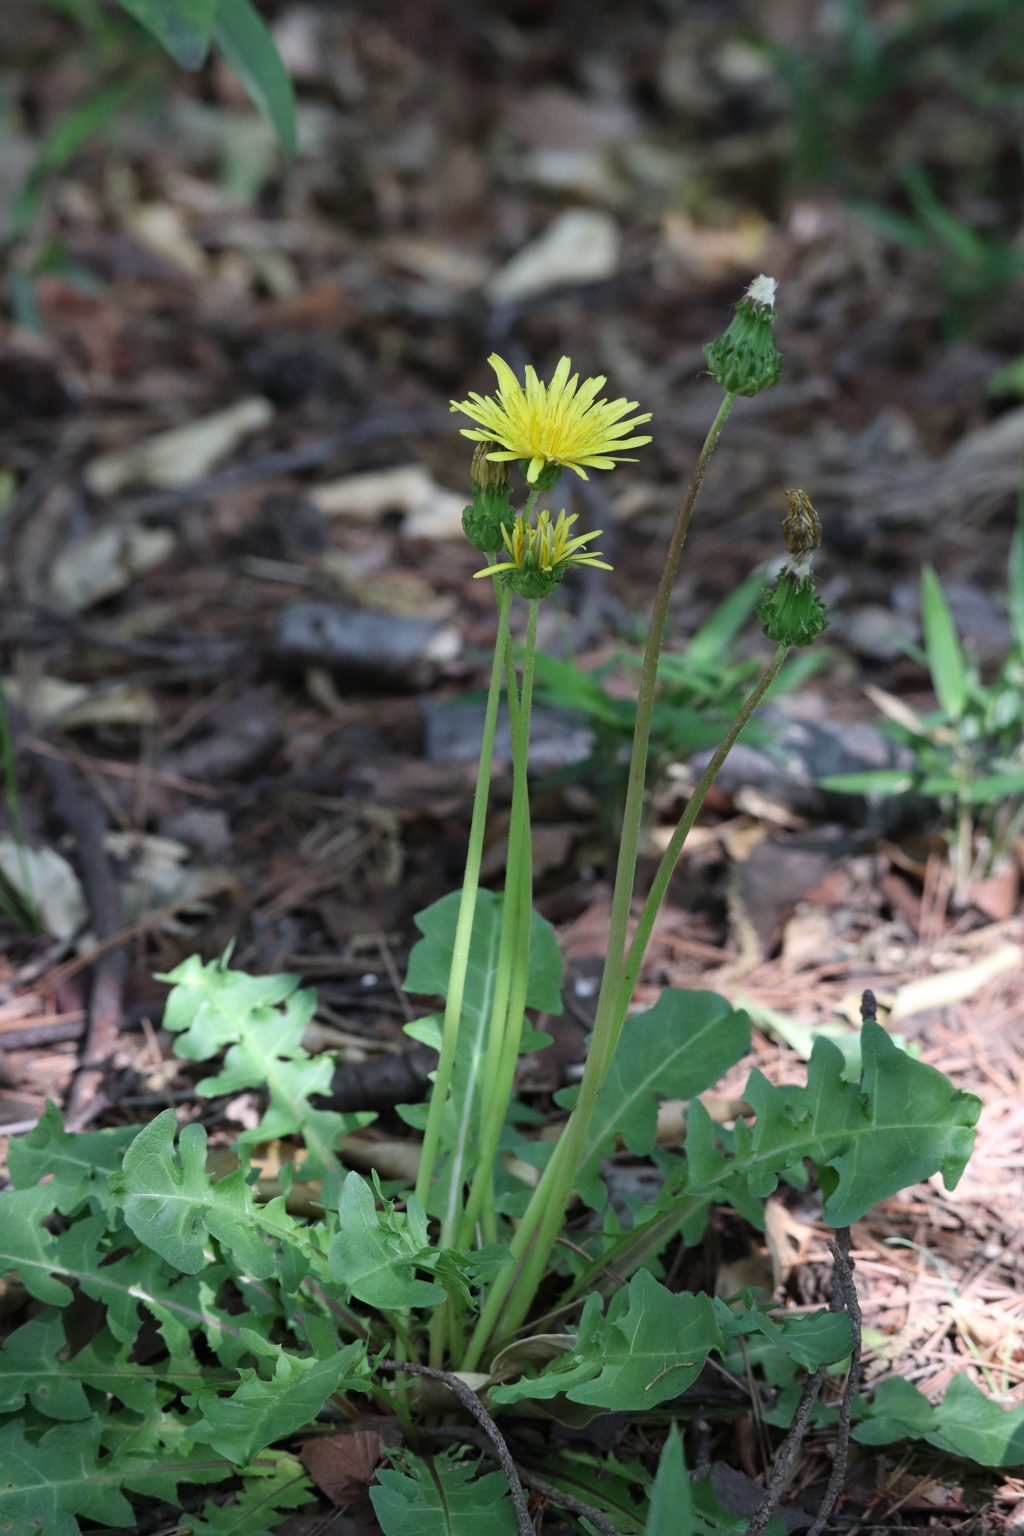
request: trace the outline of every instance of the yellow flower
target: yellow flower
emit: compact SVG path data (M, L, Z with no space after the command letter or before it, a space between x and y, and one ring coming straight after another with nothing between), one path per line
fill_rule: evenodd
M506 575L512 590L522 597L531 598L546 596L556 587L569 567L574 564L595 566L608 570L613 569L597 555L583 548L589 541L600 536L600 530L570 538L569 534L578 514L567 517L563 509L553 525L548 511L542 510L537 517L536 526L531 526L521 517L517 517L510 533L507 527L502 527L502 535L509 558L474 574L480 577L495 574Z
M624 420L620 419L636 408L637 401L595 399L606 379L602 376L585 380L580 387L578 373L569 378L571 362L563 356L549 385L542 384L532 366L526 367L524 391L508 364L495 353L488 359L498 377L498 398L483 397L472 391L467 401L450 403L453 411L463 411L485 430L463 429L462 436L481 442L493 439L504 449L487 455L493 461L529 460L525 476L532 485L548 464L567 466L587 480L583 466L611 470L622 457L622 450L650 443L650 436L627 437L631 429L650 420L650 412Z

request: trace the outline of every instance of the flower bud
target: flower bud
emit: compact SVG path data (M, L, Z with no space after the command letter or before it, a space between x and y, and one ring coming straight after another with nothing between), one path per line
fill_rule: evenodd
M820 547L822 534L820 519L805 493L799 489L786 492L790 499L790 510L782 525L783 532L789 557L788 566L796 574L807 574L810 569L811 557L814 550Z
M810 560L821 541L821 525L817 514L803 491L789 491L790 511L782 525L789 558L779 574L775 591L766 595L757 609L765 635L778 644L803 647L810 644L827 626L824 604L815 593Z
M723 336L703 347L711 376L730 394L754 396L778 382L783 358L775 347L772 330L776 315L774 301L776 285L775 280L761 275L753 281L736 307L734 317Z
M505 577L508 585L514 594L525 599L538 599L550 595L560 583L565 573L566 566L559 569L532 569L525 565L521 568L508 570Z
M474 452L471 469L471 482L474 504L465 508L462 517L463 529L470 543L479 551L491 553L502 547L502 526L511 528L515 515L509 503L509 465L505 462L491 462L486 455L496 448L493 442L480 442Z

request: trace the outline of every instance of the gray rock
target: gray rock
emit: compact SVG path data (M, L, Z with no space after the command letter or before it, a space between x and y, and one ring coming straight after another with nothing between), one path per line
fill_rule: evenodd
M582 712L550 705L535 704L532 709L529 766L534 773L549 773L587 759L593 750L594 736ZM419 702L425 725L425 748L427 757L434 761L475 761L480 755L486 704L474 701L424 699ZM499 710L494 753L496 763L511 764L512 749L507 707L502 705Z
M198 807L191 807L183 811L163 818L160 824L160 831L162 835L181 842L198 852L211 856L220 856L231 846L232 836L227 815L224 810Z
M747 784L798 811L820 815L827 803L817 781L828 776L886 768L907 766L905 751L871 724L836 722L822 712L811 718L814 696L804 695L788 709L770 705L757 712L757 718L770 732L771 740L764 748L753 748L739 742L731 751L715 783L724 793L732 795ZM691 767L699 774L714 755L709 749L692 757ZM798 701L801 714L794 713Z
M736 870L736 893L766 955L770 954L778 943L785 920L791 915L795 905L820 883L832 868L844 858L858 851L862 840L850 829L833 824L792 834L784 833L763 840Z
M453 627L433 621L357 609L340 604L318 603L296 603L285 606L280 616L277 647L280 657L328 667L362 680L371 679L403 687L422 686L436 676L443 666L456 658L461 650L461 637Z
M831 623L831 630L854 651L867 659L884 662L895 660L904 653L901 641L917 642L920 637L919 623L912 614L898 612L879 604L866 604L846 614L836 614Z

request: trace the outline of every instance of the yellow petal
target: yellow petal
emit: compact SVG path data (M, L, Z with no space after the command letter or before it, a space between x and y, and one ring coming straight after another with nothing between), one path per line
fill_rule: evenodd
M555 399L562 394L570 374L571 364L569 356L564 356L560 359L548 389L549 398Z
M507 391L514 395L521 390L512 368L495 352L489 356L488 362L495 372L497 376L499 388L502 392Z

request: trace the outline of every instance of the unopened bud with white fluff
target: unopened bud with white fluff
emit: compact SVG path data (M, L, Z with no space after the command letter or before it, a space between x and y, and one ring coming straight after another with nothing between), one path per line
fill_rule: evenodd
M711 374L723 389L734 395L754 396L778 381L783 358L775 347L772 330L776 315L775 306L776 280L761 274L753 280L737 305L734 317L726 331L719 339L705 346L704 351Z

